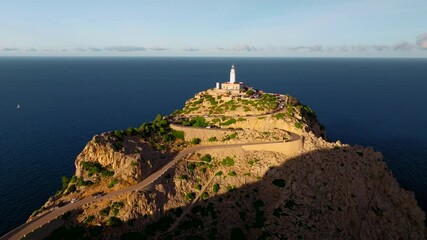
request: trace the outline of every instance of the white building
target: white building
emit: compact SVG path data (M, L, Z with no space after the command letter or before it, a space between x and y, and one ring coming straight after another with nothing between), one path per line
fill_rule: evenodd
M245 86L243 82L236 82L236 76L234 64L233 64L230 71L230 80L231 81L222 83L220 87L219 88L227 91L234 92L238 92L242 91L245 87ZM217 85L217 90L218 88L218 83Z

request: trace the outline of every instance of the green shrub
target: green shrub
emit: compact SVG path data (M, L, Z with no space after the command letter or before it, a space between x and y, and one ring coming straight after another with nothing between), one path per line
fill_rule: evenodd
M209 163L212 161L212 158L210 154L208 154L204 155L201 159L201 160L206 162Z
M82 165L83 170L87 171L89 175L90 176L96 174L100 174L104 176L110 176L114 175L114 172L108 170L99 163L97 162L92 162L84 161L83 160Z
M231 176L235 176L238 174L234 171L231 171L231 173L230 171L228 175Z
M195 189L200 191L202 187L202 185L200 184L196 184L195 187Z
M124 206L124 202L122 201L118 201L120 202L114 202L112 203L112 207L118 209L122 209Z
M83 178L79 178L76 184L78 186L88 186L93 184L93 182L89 180L87 181L86 182Z
M216 182L213 186L213 192L216 193L219 191L220 187L221 186L217 183Z
M236 119L232 118L228 120L219 124L222 126L227 126L233 124L237 122Z
M226 188L228 192L234 191L236 188L236 186L234 185L228 185Z
M241 117L237 119L238 123L240 121L246 121L246 118L243 118Z
M195 163L191 163L187 165L187 169L190 171L194 171L196 167L196 164Z
M138 132L141 136L142 137L146 139L147 138L154 136L161 136L168 135L171 131L169 122L161 115L159 113L153 122L148 122L144 123L139 127Z
M75 184L71 184L67 189L67 193L72 193L76 191L76 187Z
M113 227L122 225L122 220L119 218L113 216L109 218L107 224L107 226L113 226Z
M103 169L103 171L101 173L102 176L105 177L110 177L114 175L114 171L110 171L106 169Z
M237 137L237 133L233 133L233 134L228 135L224 137L222 141L227 141L233 139L235 139Z
M114 208L112 211L112 213L115 217L119 212L119 209Z
M299 122L297 122L294 124L296 128L301 129L302 129L302 124Z
M90 215L85 218L84 223L88 224L86 223L90 223L96 218L92 215Z
M305 118L315 118L313 119L317 118L316 113L309 107L305 105L303 105L301 112L302 112L302 116Z
M188 178L188 176L186 175L183 175L179 176L179 179L183 180L187 180Z
M112 207L108 206L103 209L99 211L99 213L101 216L105 216L103 217L109 216L111 209L111 208Z
M259 160L255 159L253 160L249 160L248 163L250 166L254 166L258 161L259 163Z
M113 132L113 134L118 140L122 140L124 136L124 131L121 131L117 130Z
M284 113L279 113L273 116L277 119L284 119L285 115Z
M69 183L76 183L78 179L78 177L74 175L73 175L69 181Z
M214 118L212 121L213 123L217 123L221 121L222 120L218 118Z
M112 188L119 182L118 179L112 179L110 183L109 183L107 187L110 188Z
M179 115L183 113L183 110L176 109L171 115L174 116Z
M231 158L231 157L227 157L222 160L222 164L225 166L234 166L235 162L234 159Z
M196 117L189 120L189 124L194 127L207 127L208 125L208 123L207 123L205 118L203 117Z
M191 142L191 143L195 145L200 144L201 140L200 138L193 138Z
M61 192L65 191L68 187L68 185L70 181L66 176L62 176L61 178L62 184L62 188Z
M130 127L126 130L126 134L129 135L136 135L138 133L138 129L136 128Z
M217 138L215 137L211 137L207 140L210 142L216 142L217 140Z
M204 200L208 198L209 198L209 194L207 192L203 192L200 197L201 197L202 200Z
M37 211L36 209L31 215L31 217L35 216L40 213L42 213L45 209L45 207L44 206L40 207Z
M215 175L216 176L220 176L224 173L222 171L218 171Z
M172 130L172 135L177 139L183 139L185 138L185 134L184 131L182 131Z
M189 192L191 193L187 193L185 196L185 199L188 201L194 200L196 196L197 195L193 192Z

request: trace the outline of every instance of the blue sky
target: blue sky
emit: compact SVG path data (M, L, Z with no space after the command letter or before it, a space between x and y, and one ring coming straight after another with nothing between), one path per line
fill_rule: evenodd
M427 0L301 0L257 1L253 0L227 1L223 0L207 1L197 0L154 1L62 0L1 0L0 5L0 56L219 56L340 57L427 57Z

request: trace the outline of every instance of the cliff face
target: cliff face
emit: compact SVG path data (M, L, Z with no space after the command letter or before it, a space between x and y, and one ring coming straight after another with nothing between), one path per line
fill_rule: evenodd
M207 123L232 129L200 128L172 125L173 131L184 133L181 140L171 144L186 146L195 138L201 140L201 145L219 145L214 148L201 149L179 161L164 174L145 188L83 206L81 211L70 217L66 226L84 225L87 230L100 225L104 231L99 238L120 239L124 233L131 232L140 238L163 238L184 239L191 237L226 239L258 239L262 238L283 239L425 239L425 214L418 206L413 194L401 188L390 172L381 154L369 148L329 142L324 137L324 131L311 110L293 99L287 109L260 116L237 116L230 114L221 119L217 117L206 117ZM76 160L76 176L87 180L94 179L86 163L95 163L114 173L113 177L127 182L128 186L144 179L156 169L171 160L175 153L162 151L162 143L155 147L135 135L115 137L110 132L93 137ZM236 147L220 147L228 143L267 142L289 140L297 133L302 137L297 151L279 151L273 149L288 145L270 145L264 148L260 145ZM204 104L209 107L213 100L209 97ZM205 116L206 112L199 109L193 111ZM89 191L96 186L90 186L82 191ZM223 111L216 106L215 111ZM121 224L112 224L117 220ZM229 103L223 102L224 107Z
M424 239L425 229L424 223L425 215L418 206L413 194L401 188L388 169L380 153L374 151L370 148L348 146L339 142L331 143L317 137L313 134L307 134L305 149L301 154L289 155L267 151L246 151L240 148L202 150L180 162L148 187L140 191L123 195L115 201L123 202L124 206L116 216L132 225L124 224L119 232L117 228L106 228L112 238L119 238L123 232L138 231L149 237L161 236L182 239L192 236L207 238L228 239L238 231L247 239L257 239L263 236L275 238L301 239ZM82 215L77 218L82 222L90 215L96 216L96 221L102 224L105 219L99 216L98 210L106 206L108 202L95 206L84 207ZM149 226L163 226L166 217L171 222L164 227L154 228L153 233ZM208 163L203 160L207 153L212 160ZM227 158L232 159L232 163L223 162Z
M115 141L107 134L96 135L90 142L89 141L83 150L77 157L75 161L76 171L75 175L78 177L89 178L87 171L83 167L83 162L87 162L98 163L102 166L107 167L113 171L115 176L120 178L130 183L134 183L140 180L142 175L141 162L141 157L139 153L126 154L122 151L117 151L112 144Z
M84 162L99 163L102 167L114 172L114 177L122 180L130 184L135 184L151 174L155 170L166 163L174 153L166 151L160 151L139 136L127 135L120 139L120 148L115 147L118 141L111 133L102 133L104 134L94 136L92 140L88 142L84 149L77 157L75 161L76 169L75 176L90 179L91 177L88 171L84 167Z

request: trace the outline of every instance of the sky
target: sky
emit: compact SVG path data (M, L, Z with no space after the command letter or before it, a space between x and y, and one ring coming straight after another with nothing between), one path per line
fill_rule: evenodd
M196 0L116 0L0 0L0 56L211 56L298 57L408 57L427 58L427 0L422 0L251 0L214 0L210 1Z

